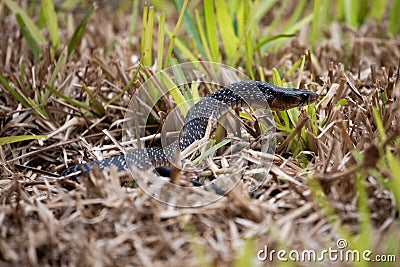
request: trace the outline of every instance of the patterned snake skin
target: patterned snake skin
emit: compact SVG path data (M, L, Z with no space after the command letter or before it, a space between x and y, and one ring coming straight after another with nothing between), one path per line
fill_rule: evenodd
M192 107L189 111L186 117L182 132L178 140L166 147L162 148L148 148L132 151L125 154L98 161L93 161L78 165L71 166L63 171L60 175L66 175L80 171L89 172L95 165L101 170L112 166L116 167L119 171L128 170L128 165L133 164L138 168L144 170L151 168L153 166L159 166L168 165L168 159L172 159L179 142L179 149L182 151L195 141L201 139L205 134L209 119L218 119L225 112L233 108L240 107L246 105L250 106L267 101L271 110L285 110L296 107L307 105L316 101L318 94L308 90L290 89L278 87L265 82L248 80L231 84L224 87L204 98Z

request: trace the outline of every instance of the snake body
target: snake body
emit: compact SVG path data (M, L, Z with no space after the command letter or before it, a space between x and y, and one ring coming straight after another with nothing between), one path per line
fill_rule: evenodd
M272 110L285 110L310 104L316 100L318 95L314 92L307 90L284 88L278 87L265 82L248 80L230 84L225 86L204 98L192 107L187 114L180 138L169 146L162 148L156 147L134 150L123 155L117 156L102 160L89 162L79 165L72 166L64 170L60 175L66 175L80 171L89 172L92 168L96 166L101 170L114 166L119 171L128 170L128 165L133 164L138 168L144 170L154 166L162 166L167 163L172 159L178 145L181 152L194 142L202 138L205 134L209 119L217 119L224 112L230 109L252 104L252 102L262 101L266 101Z

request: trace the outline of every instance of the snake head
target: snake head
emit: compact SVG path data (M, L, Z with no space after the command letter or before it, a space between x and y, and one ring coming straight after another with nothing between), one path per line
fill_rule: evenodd
M319 95L316 93L309 90L291 89L283 89L281 93L277 94L274 99L270 105L270 108L274 110L286 110L292 108L304 106L313 103L317 100Z

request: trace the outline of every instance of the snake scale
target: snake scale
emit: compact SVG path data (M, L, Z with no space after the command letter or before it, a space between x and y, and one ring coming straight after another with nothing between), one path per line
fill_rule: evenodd
M179 139L167 147L162 148L156 147L140 149L128 152L124 155L117 156L102 160L89 162L79 165L75 165L65 169L61 174L63 176L80 171L88 172L96 166L101 170L114 166L119 171L128 170L128 163L134 165L138 168L144 170L148 169L152 166L159 166L168 165L168 159L172 159L178 144L181 152L194 142L202 138L205 134L209 119L211 118L218 119L222 112L219 108L222 104L225 112L229 109L245 106L246 102L250 102L261 100L266 101L272 110L285 110L296 107L307 105L316 101L318 94L309 90L304 90L288 88L282 88L265 82L249 80L233 83L225 86L209 95L201 100L190 109L186 117L182 132ZM256 95L255 92L260 92L261 95ZM247 103L250 107L251 103Z

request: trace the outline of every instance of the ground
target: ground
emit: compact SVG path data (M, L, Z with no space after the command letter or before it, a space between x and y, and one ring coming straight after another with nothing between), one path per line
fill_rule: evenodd
M74 31L88 12L89 3L70 9L56 5L59 23L60 46L55 48L49 30L42 28L41 33L47 41L39 45L37 57L32 46L7 1L0 3L2 36L0 40L0 137L43 135L47 138L19 140L0 139L0 264L32 265L109 266L143 265L182 266L237 266L266 264L256 257L268 251L281 249L287 252L313 250L319 253L323 250L340 246L359 251L372 250L372 255L395 256L399 262L400 140L399 70L400 56L399 35L386 33L390 8L380 22L369 17L355 28L339 20L320 25L318 42L310 42L311 23L303 25L296 34L267 50L257 49L250 59L237 52L237 58L227 56L224 49L228 47L220 33L219 51L221 62L246 72L252 78L278 83L283 80L317 92L320 96L318 102L305 108L273 113L278 135L273 163L266 178L253 194L249 194L250 171L243 174L243 179L230 193L213 203L199 207L181 208L161 203L144 192L125 174L112 170L102 173L96 170L77 181L58 176L66 166L119 154L123 120L129 101L136 90L157 71L156 56L160 40L154 23L154 32L142 32L146 4L133 4L136 16L128 0L99 5L82 28L83 35L73 43ZM182 41L196 52L199 48L187 32L188 27L177 30L176 47L170 55L179 62L188 62L191 51L184 52ZM168 27L172 32L179 14L172 4L155 3L156 15L165 7ZM273 17L280 13L278 5L265 13L271 15L259 19L259 31L274 23ZM18 1L36 19L39 5ZM142 48L147 45L153 52L148 65ZM201 87L198 92L202 96L217 88ZM156 106L168 113L171 107L161 101ZM343 261L327 260L321 265L335 264L342 267ZM199 59L211 61L206 52L194 55ZM292 264L310 266L316 262L304 260ZM197 3L189 13L196 9L202 10L202 3ZM361 265L369 263L362 261L346 265ZM166 35L166 46L170 44L170 35ZM273 263L282 264L274 255ZM289 6L284 15L296 7ZM151 39L148 45L145 41L144 35ZM255 159L263 156L254 152Z

